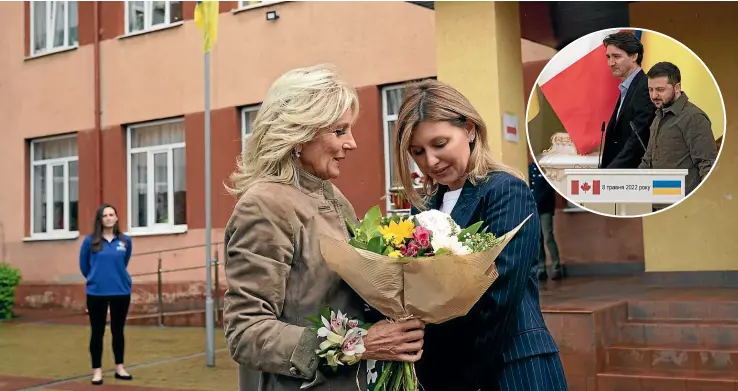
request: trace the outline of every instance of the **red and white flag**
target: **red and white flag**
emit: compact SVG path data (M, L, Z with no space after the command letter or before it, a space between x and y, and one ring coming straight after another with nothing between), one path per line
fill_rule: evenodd
M572 180L570 183L570 195L580 195L580 190L586 194L590 192L591 189L591 195L600 195L601 189L601 184L600 180L593 180L591 186L588 181L583 182L580 186L580 180Z
M609 68L606 57L606 50L602 42L606 36L619 31L618 28L594 33L576 40L560 51L544 68L538 80L541 90L571 138L579 154L585 155L593 151L600 143L602 122L608 123L618 99L620 80L614 77Z

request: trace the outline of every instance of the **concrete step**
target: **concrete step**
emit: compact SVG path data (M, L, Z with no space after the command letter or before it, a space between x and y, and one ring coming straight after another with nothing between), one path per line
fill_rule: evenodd
M710 349L725 350L738 349L738 322L718 321L666 320L639 320L620 323L620 336L619 343L632 346L657 347L670 347L682 349Z
M691 349L668 347L652 347L618 345L607 348L606 362L607 368L652 372L661 372L665 371L686 374L704 373L717 374L738 374L738 348L728 350L706 349Z
M690 301L638 300L638 301L628 301L628 316L630 320L684 320L707 321L725 321L738 320L738 301Z
M645 372L608 370L608 372L597 374L597 391L696 391L700 390L721 391L735 391L738 387L738 376L709 374L688 376L674 374L667 372Z

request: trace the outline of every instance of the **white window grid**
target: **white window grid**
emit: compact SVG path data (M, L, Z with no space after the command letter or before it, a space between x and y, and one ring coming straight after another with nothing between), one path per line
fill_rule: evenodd
M70 225L70 192L69 185L70 181L69 172L69 164L72 162L78 162L78 155L58 158L35 160L35 145L42 143L47 142L70 138L76 138L76 135L65 135L63 136L49 137L41 139L32 140L30 146L30 174L30 220L31 224L30 228L31 238L46 239L60 239L79 236L78 230L73 231L69 229ZM35 188L35 179L34 177L35 167L46 166L46 175L46 232L41 233L36 231L35 222L35 192L39 190ZM63 172L64 229L54 229L53 218L53 187L54 183L53 168L57 166L63 166ZM79 179L79 167L78 165L77 184Z
M125 0L124 21L126 34L135 34L149 31L153 31L173 25L181 22L181 20L172 20L172 16L171 11L172 3L179 4L179 7L182 7L182 1L161 1L158 3L164 3L164 21L156 24L153 23L154 9L154 1L135 1ZM143 29L133 30L131 24L131 7L143 7L144 23Z
M30 51L31 55L38 55L67 50L78 46L78 37L72 41L72 37L70 37L70 19L77 20L77 25L79 22L78 16L71 13L78 12L77 1L56 1L46 0L44 1L34 1L30 3L30 11L29 18L30 24L29 28L30 38ZM35 19L35 4L44 3L46 16L44 32L46 36L45 39L45 48L35 49L35 36L36 32ZM57 13L56 8L63 5L64 9L63 20L63 30L64 38L61 46L54 47L54 38ZM75 5L74 10L71 9L70 5Z
M241 9L255 8L263 6L267 6L274 3L279 3L283 1L279 0L271 0L259 1L239 0L238 5L240 10Z
M253 130L251 121L250 117L256 114L260 107L260 105L253 106L248 106L241 109L241 152L245 151L246 143L247 139L251 134Z
M184 122L182 118L146 122L127 126L126 132L127 154L127 208L128 232L135 234L179 233L187 231L187 224L174 224L174 165L173 158L174 150L180 148L185 149L186 142L169 143L153 146L131 148L131 133L135 129L170 123ZM133 153L146 153L147 172L146 177L147 184L146 215L147 220L145 226L133 227L132 192L132 166L131 157ZM166 223L156 223L155 200L156 188L154 159L156 154L166 153L167 159L167 208L168 218Z
M390 122L396 122L398 118L398 113L390 114L388 105L389 95L390 91L403 90L407 84L401 84L383 87L381 91L383 127L384 150L385 172L385 191L386 209L389 213L407 215L410 213L410 209L395 209L390 194L390 188L392 187L391 178L393 170L392 159L390 149L390 145L392 141L391 136L393 130ZM411 169L415 172L421 173L414 161L411 161Z

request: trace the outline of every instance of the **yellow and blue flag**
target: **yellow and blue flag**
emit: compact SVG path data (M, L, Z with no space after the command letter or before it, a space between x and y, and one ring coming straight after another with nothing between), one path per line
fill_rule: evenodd
M679 180L653 180L652 194L657 195L681 195L682 182Z
M204 51L207 52L211 50L217 39L219 12L219 1L197 1L194 16L195 23L203 33L204 37Z

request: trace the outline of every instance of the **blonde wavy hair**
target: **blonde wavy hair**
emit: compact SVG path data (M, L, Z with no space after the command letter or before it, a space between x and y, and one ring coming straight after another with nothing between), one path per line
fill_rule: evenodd
M272 84L265 98L253 121L251 133L245 148L237 163L237 168L230 177L233 187L225 186L230 193L240 197L250 188L259 182L273 182L287 184L296 184L296 169L299 164L293 153L297 147L310 141L321 131L335 124L347 110L353 110L354 122L359 112L359 103L356 90L339 77L335 66L328 64L322 64L309 67L296 69L286 72Z
M393 141L393 157L396 169L396 176L400 178L404 195L418 210L427 210L427 200L438 191L438 183L425 174L423 187L424 197L414 188L411 167L410 144L413 130L423 121L445 121L464 129L469 121L473 124L476 137L470 145L471 151L466 171L464 175L471 183L476 185L493 171L506 172L523 180L524 176L518 171L494 159L488 143L487 127L479 113L466 97L450 85L434 80L422 80L406 87L399 112Z

